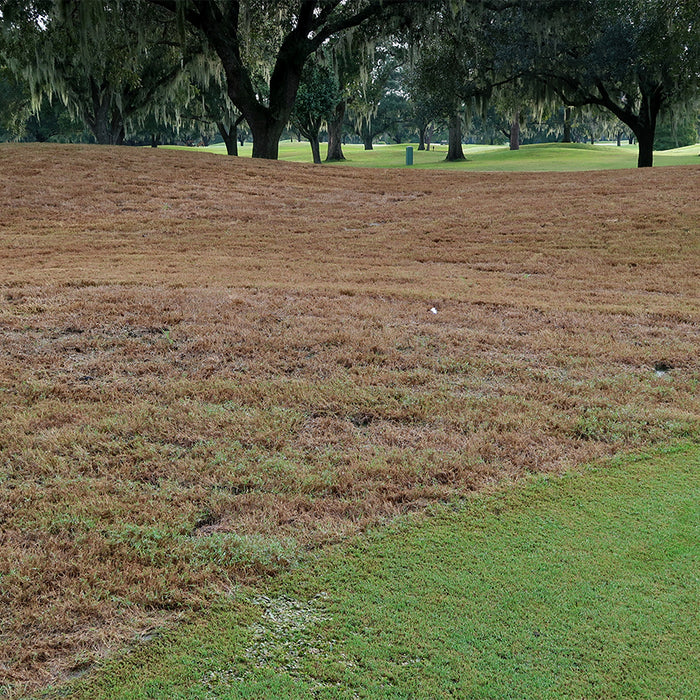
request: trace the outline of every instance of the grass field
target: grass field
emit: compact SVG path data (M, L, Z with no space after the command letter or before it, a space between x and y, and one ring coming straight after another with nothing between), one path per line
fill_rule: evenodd
M631 168L637 165L637 146L625 144L620 147L608 144L597 145L549 143L523 146L517 151L510 151L507 146L464 145L466 162L446 163L447 146L435 145L434 150L421 152L417 150L417 144L412 144L414 151L414 163L411 169L443 169L459 171L572 171ZM407 144L395 145L376 145L372 151L365 151L362 145L350 144L343 147L347 159L344 165L364 167L405 168ZM655 162L657 166L700 164L700 144L693 146L655 153ZM281 142L280 147L280 159L292 162L312 163L309 144L305 142ZM187 149L225 154L225 148L222 143L205 148ZM252 144L246 144L240 151L240 156L251 156ZM324 159L326 144L321 144L321 154Z
M626 460L558 478L538 478L519 489L506 489L473 499L455 509L437 508L426 518L407 518L339 548L264 587L237 589L232 600L207 616L107 664L98 676L79 683L62 697L91 700L288 698L292 700L353 698L433 700L452 698L534 699L593 698L692 698L700 671L698 614L700 595L697 574L700 556L700 451L696 448Z
M209 607L236 587L287 569L313 551L401 515L537 472L556 473L613 454L699 438L698 300L700 167L577 173L471 173L316 167L166 150L4 144L0 149L0 421L0 517L4 523L0 545L0 682L10 697L77 674L145 629L170 625Z

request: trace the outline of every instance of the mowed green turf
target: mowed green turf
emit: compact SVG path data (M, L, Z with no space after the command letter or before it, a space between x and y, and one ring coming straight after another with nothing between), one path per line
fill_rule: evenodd
M696 444L650 456L622 459L559 477L545 476L398 522L314 557L293 572L257 589L235 589L231 600L209 614L113 660L60 697L100 699L183 698L348 698L435 700L449 698L696 698L700 673L700 585L700 450Z
M431 151L417 151L417 145L413 143L414 168L439 168L472 171L570 171L633 168L637 166L637 145L598 145L549 143L522 146L518 151L510 151L507 146L464 145L464 151L467 161L449 164L445 160L447 147L439 144ZM407 145L376 145L372 151L365 151L362 145L352 144L343 147L347 160L342 164L361 167L405 167ZM700 145L655 153L654 166L700 164ZM280 142L279 159L297 162L312 162L311 151L307 142ZM225 154L225 145L217 144L200 150ZM244 157L251 155L252 145L248 142L238 153ZM321 144L321 156L325 158L327 144Z

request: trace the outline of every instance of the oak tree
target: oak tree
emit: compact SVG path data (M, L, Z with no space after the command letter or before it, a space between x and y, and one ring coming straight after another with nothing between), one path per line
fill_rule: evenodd
M429 12L440 4L437 0L281 0L274 2L259 0L146 0L151 3L172 12L183 26L188 25L198 31L220 58L226 77L228 95L233 103L243 114L253 134L253 157L277 159L280 136L290 118L306 60L329 40L369 23L373 23L389 33L393 27L412 21L413 14ZM265 91L256 88L256 74L266 77Z
M610 111L634 133L638 143L638 167L652 167L655 132L660 115L697 105L700 89L700 2L685 0L572 0L564 10L568 22L549 32L529 33L537 49L529 58L532 72L558 94L565 104L573 106L596 105Z
M312 150L313 162L317 164L321 163L319 139L319 134L322 124L329 121L332 117L340 98L340 89L336 78L327 66L314 62L308 62L302 71L302 78L291 117L292 126L298 130L301 135L309 141Z

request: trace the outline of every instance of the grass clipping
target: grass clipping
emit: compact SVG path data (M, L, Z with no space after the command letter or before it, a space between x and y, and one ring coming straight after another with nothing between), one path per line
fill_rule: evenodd
M600 456L699 435L698 356L699 168L569 174L466 174L318 168L185 153L81 146L0 146L0 421L0 600L0 682L8 692L22 692L84 669L115 644L209 602L238 582L274 573L292 564L304 549L345 537L371 523L532 471L557 471Z

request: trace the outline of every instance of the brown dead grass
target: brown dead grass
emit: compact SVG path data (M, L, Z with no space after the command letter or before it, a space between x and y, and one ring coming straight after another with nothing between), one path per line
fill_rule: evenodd
M139 631L205 604L237 581L278 571L310 546L336 540L373 522L531 471L558 470L613 452L698 436L698 293L700 168L573 174L466 174L335 169L126 148L2 145L0 149L0 523L0 682L8 693L35 688L74 672ZM653 366L662 361L674 368L659 376Z

